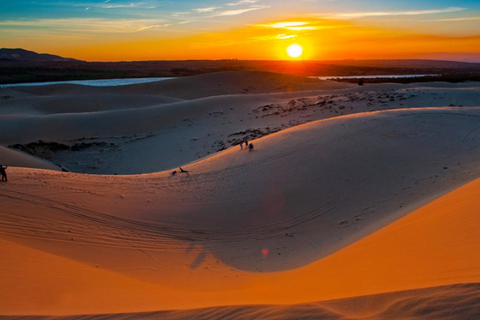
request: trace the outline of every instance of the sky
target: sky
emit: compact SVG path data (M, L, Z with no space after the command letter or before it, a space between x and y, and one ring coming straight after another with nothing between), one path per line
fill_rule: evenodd
M291 59L285 49L295 42L303 47L303 54L297 59L312 60L377 59L393 59L422 58L480 62L480 0L399 0L395 1L365 0L225 0L194 1L186 0L17 0L0 0L0 48L22 48L33 51L92 61L172 60L211 59L284 60Z

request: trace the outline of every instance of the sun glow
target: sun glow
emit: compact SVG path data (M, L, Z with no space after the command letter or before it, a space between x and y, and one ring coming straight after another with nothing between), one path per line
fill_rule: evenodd
M288 46L286 50L289 56L293 58L297 58L301 56L303 53L303 47L298 44L293 44L289 46Z

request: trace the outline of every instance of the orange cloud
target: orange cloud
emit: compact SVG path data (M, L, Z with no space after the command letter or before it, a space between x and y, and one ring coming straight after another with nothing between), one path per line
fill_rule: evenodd
M446 53L475 53L480 47L480 39L479 35L465 36L452 36L425 34L393 28L359 25L352 21L328 19L304 19L273 21L249 25L242 28L221 32L206 32L191 36L181 37L171 33L167 39L159 30L175 30L175 25L168 26L154 21L131 22L122 26L126 32L120 37L98 35L93 38L87 35L69 36L54 35L57 41L44 41L49 34L30 36L26 33L21 37L16 37L15 46L22 46L44 52L50 52L80 59L110 61L120 60L203 59L253 59L266 60L289 59L285 50L287 46L295 42L304 48L304 60L413 58L441 52ZM122 31L117 25L102 24L106 30ZM4 40L7 47L9 38Z

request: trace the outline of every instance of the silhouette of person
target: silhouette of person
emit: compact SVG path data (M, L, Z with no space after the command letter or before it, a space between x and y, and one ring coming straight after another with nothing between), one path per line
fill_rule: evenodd
M247 139L245 142L245 147L247 148L249 145L249 143Z
M1 181L7 182L7 175L5 170L9 167L6 165L0 165L0 171L1 177Z
M249 152L252 151L253 151L254 147L252 143L251 142L248 146Z
M240 146L242 150L243 148L243 142L240 142Z
M173 175L171 176L175 176L177 172L175 169L174 172L173 170L171 174Z
M184 168L179 167L181 173L187 173L187 175L189 175L188 171L183 169Z

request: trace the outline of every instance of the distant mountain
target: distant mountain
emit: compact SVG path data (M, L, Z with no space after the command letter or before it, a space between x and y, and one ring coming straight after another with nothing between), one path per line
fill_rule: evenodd
M4 48L0 48L0 61L37 61L42 62L42 61L46 62L69 61L80 61L75 59L65 58L56 55L46 54L40 54L35 52L22 49L18 48L14 49Z
M454 82L469 81L480 81L480 63L437 60L414 59L392 60L345 60L327 61L239 60L235 59L219 60L188 60L148 61L92 62L70 59L48 54L41 54L21 49L0 49L0 84L33 82L130 78L165 77L179 77L226 71L262 71L302 76L362 76L385 75L406 75L415 74L436 76L417 78L410 78L409 82L444 81ZM405 83L405 79L392 80L388 79L389 83L395 81ZM385 79L377 79L376 82L385 82ZM369 83L375 80L364 80ZM353 82L356 80L347 80Z

